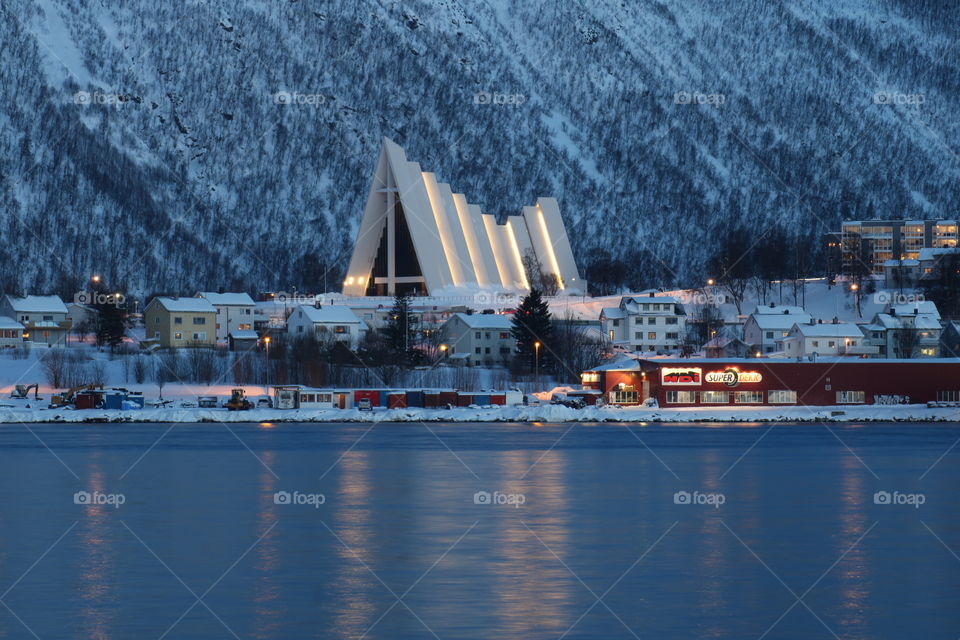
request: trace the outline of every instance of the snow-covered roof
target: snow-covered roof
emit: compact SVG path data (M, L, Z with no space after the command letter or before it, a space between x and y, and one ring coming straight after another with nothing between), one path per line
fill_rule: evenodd
M167 297L155 297L151 304L155 302L171 312L199 312L216 313L216 310L210 302L205 299L201 298L181 297L177 298Z
M901 260L889 259L884 261L884 267L894 268L902 266L905 267L915 267L919 266L919 260L913 259L907 259Z
M7 295L6 297L10 305L15 311L25 313L67 313L67 308L59 297L54 295L42 296L29 295L24 297L18 297Z
M939 320L931 315L927 314L921 314L916 316L912 316L883 314L877 314L872 325L880 325L880 329L898 329L902 328L923 329L942 329ZM909 323L904 323L904 318L909 318Z
M756 315L804 315L809 316L809 315L802 306L779 305L773 304L771 305L758 305L753 313Z
M6 316L0 316L0 329L9 330L23 330L24 326L18 322L11 318Z
M473 329L482 329L509 330L512 326L511 318L509 316L497 314L473 314L457 313L453 315L462 321L469 327Z
M318 308L313 306L301 305L295 313L303 313L309 321L315 324L361 324L362 322L351 309L345 306L335 305L329 305Z
M805 323L809 323L811 319L810 314L804 313L795 313L774 315L772 314L757 314L755 313L750 316L761 330L788 330L792 328L794 324Z
M659 303L676 304L679 302L677 298L667 295L647 295L643 296L627 296L623 297L621 304L640 303Z
M863 337L863 333L857 324L845 323L819 323L817 324L796 324L792 330L797 333L806 337L814 337L859 338Z
M617 307L604 307L601 311L602 316L607 319L621 319L625 317L625 313L621 308Z
M229 333L230 337L234 339L240 339L244 340L251 339L256 340L260 338L255 331L251 330L234 330Z
M623 354L619 354L603 364L589 369L589 371L636 371L640 370L640 361L636 358Z
M205 299L215 306L254 306L256 302L246 293L230 293L200 292L196 295Z
M929 300L924 300L911 303L894 305L888 305L886 311L889 313L892 309L894 313L890 315L907 316L912 316L918 314L929 315L939 319L940 315L938 310L934 302Z

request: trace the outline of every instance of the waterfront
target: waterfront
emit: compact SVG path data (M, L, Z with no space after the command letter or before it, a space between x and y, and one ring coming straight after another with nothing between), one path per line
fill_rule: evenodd
M953 495L960 479L960 424L704 424L690 425L554 424L200 424L4 425L0 430L0 486L6 488L0 524L0 638L40 637L299 638L620 638L765 637L776 638L956 638L959 634L960 514Z

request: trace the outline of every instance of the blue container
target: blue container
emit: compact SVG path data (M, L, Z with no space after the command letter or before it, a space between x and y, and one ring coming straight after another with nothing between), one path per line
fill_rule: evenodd
M134 393L126 396L125 401L129 405L135 405L139 409L144 409L144 396L140 393Z
M123 408L123 402L126 397L126 394L121 392L113 392L109 391L104 394L104 402L103 409L119 410Z
M421 390L412 390L407 392L407 407L424 407L424 392Z
M378 403L380 407L388 407L388 398L389 390L378 390L379 399L379 403Z
M473 404L480 406L485 406L491 404L491 398L490 394L474 394L473 399Z

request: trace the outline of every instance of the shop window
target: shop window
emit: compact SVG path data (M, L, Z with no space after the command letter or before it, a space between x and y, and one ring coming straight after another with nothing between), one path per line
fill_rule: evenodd
M696 391L674 391L666 391L666 402L670 404L695 404L696 400Z
M772 404L795 404L797 401L797 392L792 390L772 390L768 392L768 402Z
M937 402L960 402L960 391L955 390L951 391L937 391Z
M836 391L836 402L839 404L865 404L865 391Z
M763 404L763 391L737 391L735 394L735 402L738 404Z
M626 390L614 390L610 392L610 400L612 404L637 404L639 401L639 396L637 390L624 389Z
M701 403L708 404L725 404L729 403L729 392L725 391L703 391L701 394Z

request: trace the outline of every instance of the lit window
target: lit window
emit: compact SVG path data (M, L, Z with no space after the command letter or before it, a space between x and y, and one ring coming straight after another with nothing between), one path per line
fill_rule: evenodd
M772 404L795 404L797 401L797 392L792 390L772 390L768 392L768 402Z
M703 391L701 394L701 402L707 404L725 404L729 403L729 392L725 391Z
M865 403L865 391L836 391L836 402L839 404L861 404Z
M672 404L693 404L696 402L695 391L666 391L666 402Z
M735 394L735 402L739 404L763 404L763 391L737 391Z

